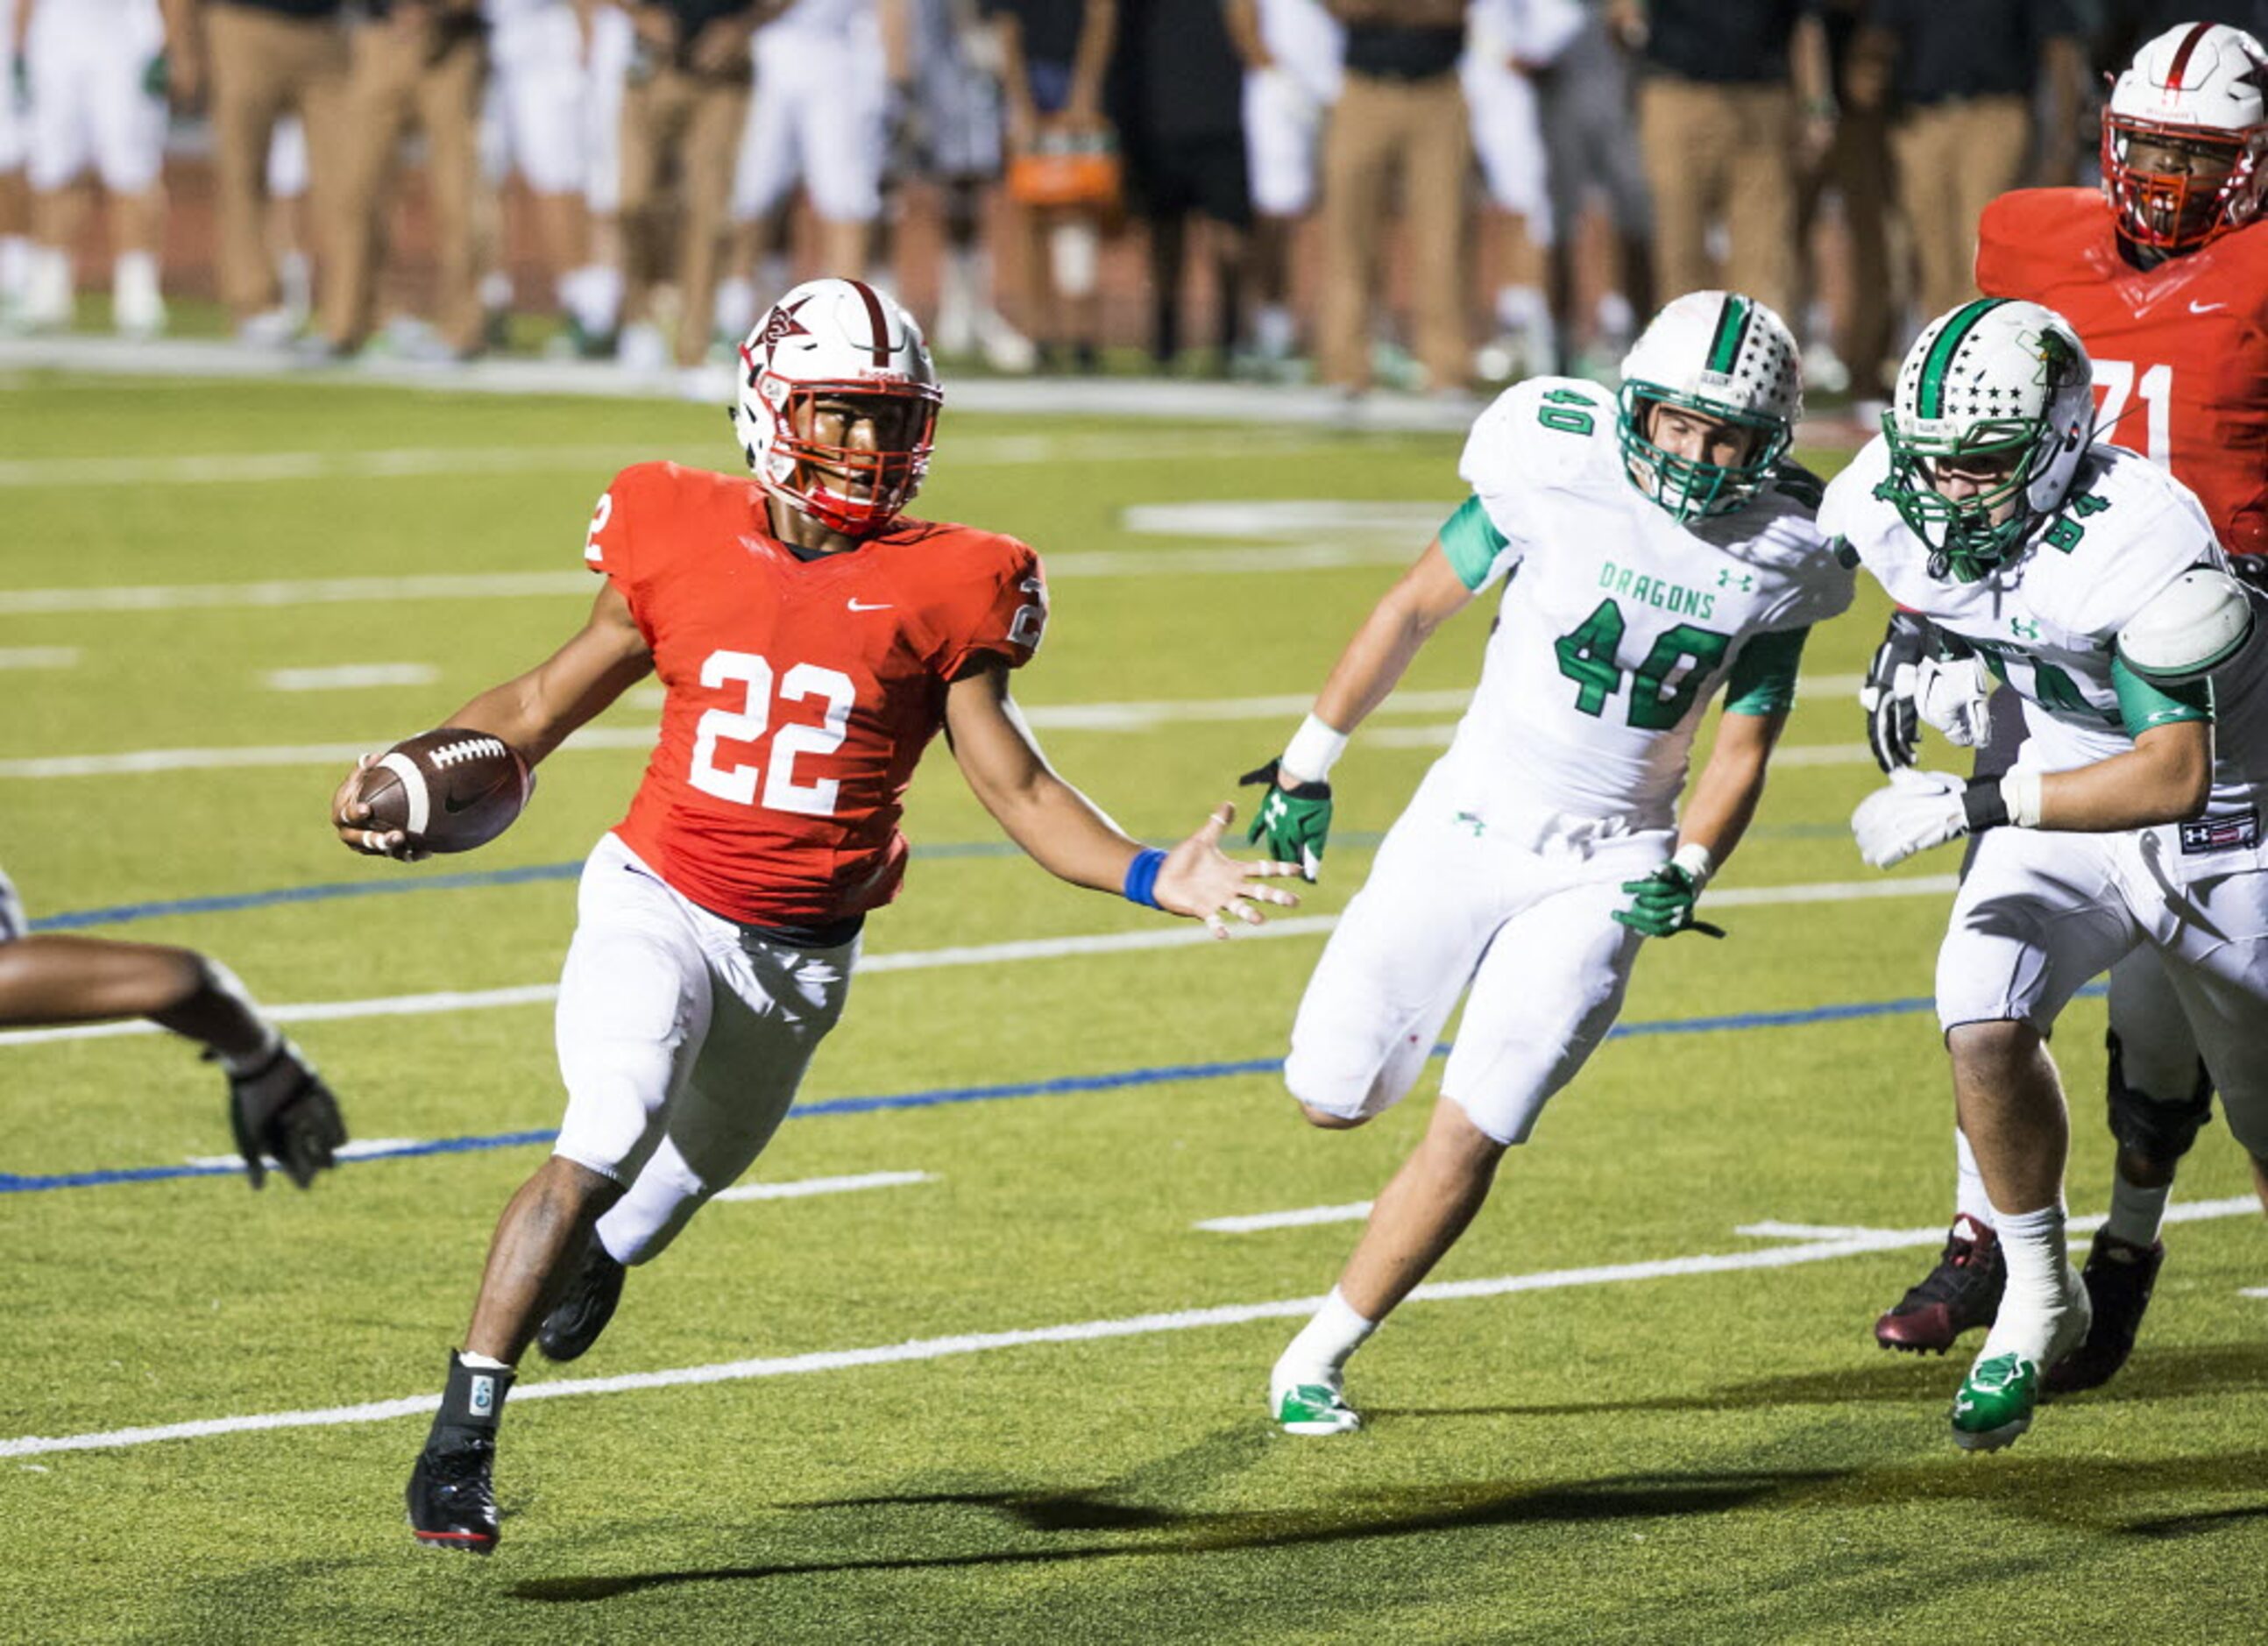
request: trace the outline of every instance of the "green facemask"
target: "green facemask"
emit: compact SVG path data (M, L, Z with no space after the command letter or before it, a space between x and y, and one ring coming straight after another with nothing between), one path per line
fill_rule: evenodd
M1774 468L1788 449L1793 432L1784 420L1742 410L1635 380L1624 383L1617 400L1617 434L1627 472L1678 521L1728 514L1744 505L1771 479ZM1656 445L1644 432L1650 405L1672 405L1756 432L1751 457L1737 466L1682 458Z
M1876 492L1896 507L1902 519L1931 551L1929 575L1965 583L1977 581L2014 557L2037 520L2024 495L2052 452L2053 439L2045 422L2032 417L1975 422L1953 439L1911 436L1903 431L1895 412L1886 412L1881 424L1891 457L1890 473ZM1987 490L1958 500L1941 496L1930 483L1928 465L1931 461L1993 456L2014 452L2020 456L2007 479ZM1997 523L1993 515L2012 498L2016 506Z

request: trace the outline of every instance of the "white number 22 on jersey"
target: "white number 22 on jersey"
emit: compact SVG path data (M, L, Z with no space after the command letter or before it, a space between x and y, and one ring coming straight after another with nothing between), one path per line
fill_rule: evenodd
M2170 405L2173 368L2164 362L2151 365L2142 372L2137 385L2135 362L2099 358L2093 361L2095 380L2104 390L2096 421L2096 439L2110 439L2119 418L2127 411L2130 395L2138 391L2146 414L2145 440L2137 443L2125 430L2117 430L2121 444L2134 445L2154 461L2164 466L2170 461Z
M780 682L777 695L783 703L817 698L824 705L821 722L784 725L772 738L768 777L755 764L720 765L717 759L719 742L751 743L762 741L769 726L775 677L771 664L760 655L718 650L702 666L701 684L712 690L737 683L745 689L740 709L711 708L699 720L688 779L694 786L725 801L745 806L756 804L760 777L763 778L762 804L769 809L816 816L832 816L841 786L836 779L799 783L792 774L794 761L800 755L824 755L839 748L844 741L856 690L847 675L805 662L792 665Z

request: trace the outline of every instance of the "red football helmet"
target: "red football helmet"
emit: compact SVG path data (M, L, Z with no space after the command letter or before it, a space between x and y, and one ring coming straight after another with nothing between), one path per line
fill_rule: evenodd
M2220 235L2250 223L2259 215L2268 183L2268 49L2243 30L2199 21L2176 26L2146 43L2115 82L2102 125L2102 184L2123 236L2139 247L2171 255L2195 251ZM2137 166L2132 156L2137 143L2151 148L2180 150L2211 164L2203 174Z
M762 487L835 530L861 538L884 530L917 492L931 454L942 392L918 326L902 308L861 281L823 277L795 286L770 309L740 349L743 369L733 420L747 461ZM851 444L845 430L831 430L821 402L840 398L891 402L873 410L872 445Z

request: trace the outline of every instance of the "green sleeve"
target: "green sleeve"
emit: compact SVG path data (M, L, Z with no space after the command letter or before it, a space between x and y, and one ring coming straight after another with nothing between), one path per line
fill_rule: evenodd
M2189 720L2213 721L2215 715L2214 694L2209 675L2177 683L2161 684L2145 680L2114 654L2110 674L2124 728L2132 737L2159 726Z
M1499 555L1508 545L1509 540L1493 525L1477 496L1469 497L1442 526L1437 535L1452 568L1469 589L1477 591L1487 584Z
M1794 703L1799 664L1810 630L1807 627L1759 634L1749 641L1735 656L1730 673L1725 712L1759 717L1786 712Z

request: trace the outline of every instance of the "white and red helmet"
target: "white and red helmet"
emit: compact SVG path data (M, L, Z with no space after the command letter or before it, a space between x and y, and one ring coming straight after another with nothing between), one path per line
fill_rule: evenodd
M861 281L828 277L798 284L773 304L740 348L742 372L732 422L759 484L834 530L863 537L884 530L917 492L932 452L941 389L918 325L899 305ZM876 449L817 442L810 402L843 395L902 402L901 417L880 420L889 431Z
M2104 191L2117 216L2120 233L2139 247L2173 255L2191 252L2259 217L2268 183L2268 50L2250 34L2227 25L2197 21L2177 26L2145 44L2114 83L2102 122L2102 167ZM2136 139L2227 156L2227 175L2207 178L2139 168L2129 157Z

